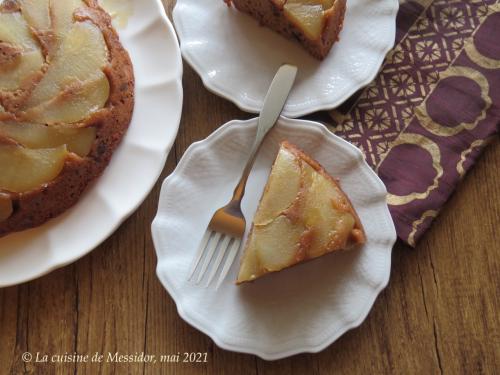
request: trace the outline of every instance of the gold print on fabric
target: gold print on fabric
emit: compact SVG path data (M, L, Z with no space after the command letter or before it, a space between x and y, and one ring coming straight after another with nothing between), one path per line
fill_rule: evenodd
M386 93L376 104L380 106L390 105L387 112L391 114L392 127L379 129L376 135L370 135L366 142L369 147L367 156L379 168L388 153L387 144L391 143L398 135L404 133L416 115L417 109L435 89L442 78L446 76L446 70L453 69L452 65L465 48L465 45L472 43L474 34L487 18L491 11L492 6L484 4L470 4L466 2L438 0L432 2L424 1L429 8L424 12L410 29L406 37L388 55L380 77L388 77L384 80L378 79L368 87L353 108L352 113L354 129L359 129L358 137L362 136L362 130L365 124L359 124L361 108L373 106L375 98L369 98L368 92L372 90ZM409 59L412 61L419 60L428 64L416 76L406 77L411 68L405 61ZM457 36L451 43L446 34L440 34L436 29L451 29ZM477 22L462 22L463 17L468 18L473 13ZM435 26L429 25L428 11L434 15L433 21ZM446 131L446 127L438 125L430 128ZM454 127L449 133L459 132L462 128ZM401 99L389 98L387 92ZM346 137L350 140L355 136L351 133ZM394 70L401 73L393 74Z
M415 247L415 236L418 230L419 226L423 223L426 218L434 218L438 215L438 211L434 210L426 210L419 219L415 220L412 224L412 230L409 235L408 238L408 242L411 246Z
M500 60L491 58L484 55L479 52L473 42L471 42L464 48L468 56L474 63L483 68L488 69L500 69ZM500 13L500 3L495 4L489 7L489 14Z
M478 139L471 143L470 147L465 150L461 153L460 160L457 164L456 168L458 175L459 173L460 178L463 178L465 174L464 164L467 159L467 157L475 148L480 147L491 142L494 138L494 136L486 139Z
M432 158L432 167L436 172L436 176L434 177L433 184L429 186L425 192L414 192L404 196L400 196L390 193L387 196L387 203L390 205L404 205L416 200L426 199L433 190L437 188L439 184L439 180L443 174L443 169L441 165L441 153L438 145L431 140L424 136L417 134L403 133L396 139L392 145L391 150L394 150L394 148L408 144L417 146L428 152Z
M469 58L475 63L483 68L488 69L500 69L500 60L493 59L485 56L478 51L474 43L470 43L464 48Z
M489 85L488 81L484 75L478 71L467 67L452 66L442 74L440 82L442 84L443 80L450 77L464 77L472 80L480 86L481 92L481 97L486 105L475 120L469 123L463 122L456 126L452 127L442 125L435 121L429 116L426 105L427 105L427 100L415 109L415 114L421 125L430 132L436 135L446 137L453 136L464 130L473 130L481 120L485 119L487 110L491 107L492 101L489 95Z

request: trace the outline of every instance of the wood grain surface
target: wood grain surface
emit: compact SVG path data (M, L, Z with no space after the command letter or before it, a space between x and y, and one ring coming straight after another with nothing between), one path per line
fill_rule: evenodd
M210 339L187 324L177 314L175 304L160 284L155 274L156 260L150 232L150 225L156 211L161 181L169 174L190 144L207 136L220 125L231 119L251 117L228 102L208 92L191 68L185 64L184 85L185 99L180 131L161 178L143 204L107 241L81 260L32 282L0 290L0 375L15 374L261 374L500 374L500 331L499 322L500 276L499 237L500 215L500 148L498 139L488 148L473 170L465 179L422 242L413 251L399 242L394 248L390 285L382 292L365 322L320 353L304 354L273 362L266 362L254 356L220 350ZM24 362L21 355L26 352L42 355L112 353L132 354L144 352L158 356L188 352L207 352L207 363L137 363L46 363ZM175 0L163 0L169 14Z

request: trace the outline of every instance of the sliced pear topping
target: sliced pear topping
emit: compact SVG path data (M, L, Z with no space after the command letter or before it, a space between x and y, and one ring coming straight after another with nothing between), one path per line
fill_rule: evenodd
M253 280L267 273L277 271L309 259L315 258L336 250L345 249L353 233L359 232L359 243L364 243L364 235L361 229L356 229L356 215L351 206L348 199L334 180L322 170L306 155L292 145L283 142L270 175L269 181L260 203L256 217L267 211L266 220L275 215L275 208L279 211L278 216L261 224L254 221L245 249L241 263L237 283ZM274 208L276 200L280 200L278 193L291 194ZM289 202L293 195L293 204L283 210L284 202ZM294 173L300 176L300 186L297 187L296 177L292 177ZM287 180L292 181L290 185L286 185ZM293 193L287 192L290 188ZM277 188L275 193L272 188Z
M288 0L284 7L285 16L298 28L303 31L307 38L314 41L320 37L325 24L325 20L323 16L324 7L323 5L323 1L319 0Z
M39 49L38 44L31 32L28 25L25 20L19 12L15 12L13 13L0 13L0 41L9 43L21 46L25 50Z
M33 75L39 72L44 64L44 60L43 56L39 50L34 50L20 55L13 64L0 65L0 90L12 91L19 89L23 82L29 79Z
M1 222L7 219L12 215L13 211L12 201L8 195L1 193L0 194L0 222Z
M17 0L21 6L22 14L28 24L38 31L47 31L51 28L51 23L49 7L49 0ZM64 0L63 3L68 0Z
M306 228L301 225L293 224L286 216L280 216L269 224L264 226L254 226L254 250L261 265L261 267L268 271L277 271L296 263L297 253L300 246L300 239Z
M0 13L0 40L4 45L3 51L5 52L7 45L12 52L17 51L13 56L11 53L11 59L0 65L0 90L12 91L18 89L24 80L28 79L31 75L41 70L44 62L44 58L37 42L34 38L26 22L18 11L13 13Z
M42 149L29 149L16 145L0 145L0 176L0 189L18 193L26 192L37 188L51 181L58 176L63 169L67 153L66 146L61 146L56 148Z
M0 122L0 136L4 136L12 139L26 147L35 149L46 148L52 148L63 145L67 146L68 151L73 152L82 157L86 156L90 151L96 136L96 129L92 127L82 128L76 128L65 126L48 126L39 124L25 123Z
M294 155L287 150L282 150L278 155L275 165L269 178L266 188L266 192L263 197L255 216L254 223L258 225L266 224L274 219L285 210L292 205L300 189L300 167Z
M311 167L304 162L304 175L306 183L311 187L307 190L306 197L306 201L304 207L304 223L309 228L314 228L314 237L310 248L307 255L312 258L325 254L325 248L330 247L332 243L342 243L347 238L341 237L349 234L354 227L355 223L354 217L350 213L339 210L338 205L333 202L342 201L344 198L331 182L324 176L318 173Z
M108 63L108 56L106 44L100 30L93 24L89 22L78 22L68 31L67 35L58 51L56 53L46 73L23 108L28 108L36 106L53 98L65 89L65 87L72 84L76 81L83 82L103 75L102 70Z
M56 1L52 0L50 3L51 5L53 30L55 34L58 41L63 41L66 37L66 35L71 28L74 22L73 16L76 9L85 5L81 0L70 0ZM83 57L87 55L82 54Z
M57 96L51 100L27 111L25 118L30 121L52 125L52 124L73 123L80 121L90 116L91 114L104 107L109 96L110 88L108 78L101 72L96 78L82 83L76 82L72 85L68 86Z
M255 250L255 240L253 236L248 240L250 241L245 250L241 263L240 269L238 274L237 283L253 280L260 276L264 273L262 267L258 258L257 257L257 253ZM252 249L252 251L249 250Z

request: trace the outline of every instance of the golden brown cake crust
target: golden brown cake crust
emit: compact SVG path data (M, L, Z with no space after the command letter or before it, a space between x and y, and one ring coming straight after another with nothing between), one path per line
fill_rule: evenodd
M89 7L80 11L75 15L76 19L90 21L100 28L108 48L110 62L105 72L110 84L110 94L105 107L92 115L93 116L77 126L86 127L91 126L97 129L96 139L89 154L82 158L74 154L69 154L63 170L56 179L35 190L19 194L7 192L2 192L9 195L13 203L13 214L6 220L0 223L0 237L9 233L35 227L60 214L75 204L88 185L101 174L108 164L114 151L122 139L131 119L134 105L134 77L132 64L128 54L121 44L118 35L112 26L110 16L98 5L96 0L84 0Z
M325 12L326 22L321 37L317 40L311 40L306 37L303 32L285 17L283 9L284 0L223 0L229 5L233 4L239 10L250 15L255 18L262 24L290 39L295 39L314 57L321 60L327 56L332 46L339 38L340 31L342 30L346 7L346 0L336 0L333 6Z

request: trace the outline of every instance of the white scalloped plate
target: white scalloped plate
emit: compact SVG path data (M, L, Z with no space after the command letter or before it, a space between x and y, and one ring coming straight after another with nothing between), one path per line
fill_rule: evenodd
M330 132L323 125L313 122L286 119L282 117L264 142L249 179L242 207L248 223L253 217L281 140L286 139L302 148L321 163L334 176L338 177L343 188L350 197L359 214L367 234L367 243L359 249L325 256L241 286L234 285L240 261L235 262L224 282L218 290L196 286L186 281L189 268L207 224L215 209L227 203L241 173L256 132L257 119L228 122L207 138L190 146L176 169L163 183L157 215L152 224L152 233L158 259L157 275L177 304L178 312L184 320L212 338L218 346L230 350L254 354L268 360L281 358L302 352L317 352L328 346L347 330L357 326L364 320L379 293L387 284L389 279L392 247L396 239L396 233L386 202L386 188L366 163L358 149Z
M133 9L126 28L118 30L122 43L129 53L133 62L136 84L134 114L128 131L104 173L85 193L75 207L38 228L10 235L0 239L0 287L12 285L33 279L74 261L88 253L113 233L117 228L143 201L158 179L177 133L182 107L182 61L175 32L166 15L160 0L132 0Z
M300 67L297 79L283 112L286 117L299 117L319 110L330 109L338 106L358 90L373 80L379 69L386 54L394 44L396 15L399 5L398 0L348 0L346 17L339 41L334 46L325 60L320 62L304 51L298 43L288 40L265 27L260 27L257 21L233 8L228 8L222 0L178 0L172 16L180 40L182 55L201 77L206 87L213 92L233 102L244 111L259 113L269 84L280 64L287 62Z

